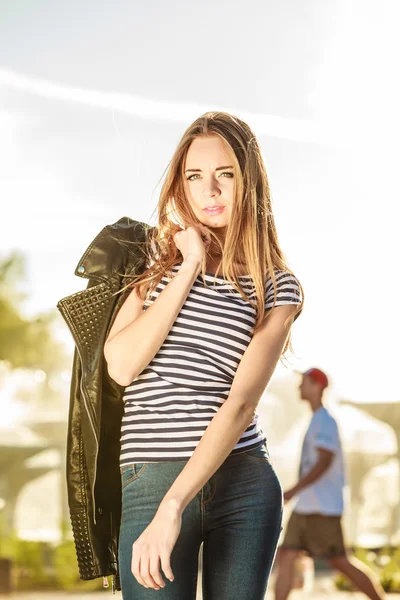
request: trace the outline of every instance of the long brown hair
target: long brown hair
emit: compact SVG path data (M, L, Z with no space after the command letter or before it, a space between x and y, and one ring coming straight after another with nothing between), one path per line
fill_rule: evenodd
M247 124L234 115L224 112L207 112L192 123L184 133L163 176L164 180L161 190L158 205L158 222L151 232L147 246L149 267L129 285L139 287L138 292L143 299L154 289L165 274L171 275L171 268L183 258L173 242L173 235L183 227L194 226L210 239L212 249L220 248L221 260L218 271L256 308L255 330L261 323L265 315L264 305L266 274L270 275L274 288L274 305L276 300L276 284L275 271L282 270L291 273L279 244L271 203L271 197L268 178L260 147L255 135ZM197 219L186 198L184 190L184 171L187 152L194 139L206 136L219 136L233 160L235 187L235 193L231 216L222 246L220 239ZM255 290L255 300L247 297L242 290L238 276L240 275L238 265L244 265L245 273L251 276ZM288 337L283 353L292 346ZM302 309L303 299L297 310L296 316ZM203 276L206 267L203 263Z

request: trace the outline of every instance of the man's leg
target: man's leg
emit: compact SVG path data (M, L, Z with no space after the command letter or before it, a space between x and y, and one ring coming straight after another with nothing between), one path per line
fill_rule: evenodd
M345 575L359 590L365 594L372 600L381 600L385 597L384 592L379 583L372 581L373 577L375 579L374 575L368 567L353 557L352 557L351 561L345 556L344 556L327 559L330 565ZM367 575L367 571L371 573L371 578Z
M299 551L280 547L277 562L277 573L275 583L275 600L286 600L288 597L293 585L294 572L296 559L299 553Z

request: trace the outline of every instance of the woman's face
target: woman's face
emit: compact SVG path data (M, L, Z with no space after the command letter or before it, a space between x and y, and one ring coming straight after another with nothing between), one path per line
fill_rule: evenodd
M234 197L234 191L235 185L232 159L220 138L215 136L196 138L190 146L186 158L184 169L184 186L186 197L193 211L200 222L210 228L226 228L230 219Z

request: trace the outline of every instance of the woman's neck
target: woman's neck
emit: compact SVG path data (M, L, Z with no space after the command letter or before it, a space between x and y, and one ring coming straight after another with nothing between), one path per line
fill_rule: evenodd
M216 274L214 273L222 274L218 269L222 261L222 253L224 245L226 233L226 228L219 228L217 229L213 229L213 232L217 237L222 246L222 249L219 245L217 241L211 238L211 244L207 251L206 272ZM235 260L235 267L238 271L238 275L248 275L249 271L246 265Z
M222 271L218 271L218 267L219 267L222 261L221 255L214 256L208 254L206 264L206 271L213 274L217 273L222 276ZM248 275L249 271L246 265L241 264L235 261L235 266L238 275Z

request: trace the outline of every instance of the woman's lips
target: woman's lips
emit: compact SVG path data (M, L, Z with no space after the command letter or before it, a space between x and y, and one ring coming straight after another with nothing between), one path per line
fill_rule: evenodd
M211 206L204 209L203 209L206 214L211 216L220 215L223 211L225 207L223 206L217 206L213 207Z

